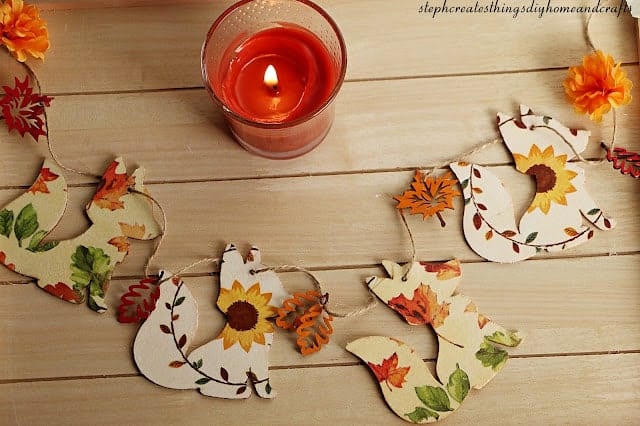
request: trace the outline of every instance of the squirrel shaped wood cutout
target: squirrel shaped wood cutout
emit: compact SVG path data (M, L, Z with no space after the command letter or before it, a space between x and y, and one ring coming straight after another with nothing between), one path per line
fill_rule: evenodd
M419 355L401 341L390 337L380 336L365 337L349 343L346 348L365 362L375 375L387 404L403 420L415 423L436 422L457 410L472 388L479 389L491 381L507 362L508 353L495 345L515 347L523 340L518 332L508 330L479 313L474 302L464 295L454 293L460 281L461 271L459 261L454 260L446 262L417 262L401 266L391 261L382 261L390 278L373 277L367 280L369 288L385 303L411 325L427 325L433 328L438 338L439 349L436 367L437 378L433 376Z
M261 264L259 248L252 248L245 261L234 245L229 244L223 253L220 274L220 292L216 304L226 317L226 324L213 340L189 352L190 345L198 324L198 312L195 299L182 280L165 271L160 274L160 294L155 308L141 326L135 339L133 349L135 361L141 373L156 384L173 389L198 389L203 395L232 399L248 398L251 394L250 381L259 397L272 399L276 394L270 385L268 362L268 356L274 335L274 326L269 319L277 315L277 309L288 296L275 272L268 270Z
M67 185L59 167L50 161L45 161L35 182L26 192L0 210L0 262L13 271L36 279L38 286L54 296L72 303L83 303L87 296L90 308L98 312L104 312L107 308L104 300L111 276L117 264L123 261L129 250L128 238L147 240L157 237L162 231L153 214L153 206L148 198L138 192L147 193L143 184L144 170L139 168L129 177L122 159L117 157L106 169L95 193L86 208L86 212L92 224L84 233L72 239L61 241L45 241L46 236L57 224L64 214L67 202Z

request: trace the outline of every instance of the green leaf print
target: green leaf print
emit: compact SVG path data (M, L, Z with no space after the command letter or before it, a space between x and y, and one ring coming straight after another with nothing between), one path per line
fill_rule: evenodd
M500 331L496 331L493 335L484 337L489 341L506 346L510 347L514 347L518 345L522 341L522 337L517 334L513 332L509 331L506 334Z
M14 230L16 238L20 247L22 246L22 240L23 240L33 235L37 230L39 226L37 218L37 214L35 209L31 203L29 203L20 211L15 221Z
M72 272L71 279L75 284L73 289L80 291L88 286L90 296L97 296L101 298L104 298L106 284L110 276L110 257L104 253L103 249L92 247L78 246L75 252L71 257L72 262L71 267ZM91 303L91 297L89 302Z
M420 387L416 387L415 391L419 399L429 408L436 411L451 411L450 402L449 398L443 388L426 385Z
M0 235L4 235L5 237L9 237L11 233L13 225L14 215L13 211L8 210L4 208L0 213Z
M450 396L456 401L460 403L465 399L469 392L470 388L470 383L468 375L461 369L460 370L459 364L456 364L456 370L450 375L449 380L447 386L447 390Z
M501 349L497 348L489 343L489 341L485 336L485 341L481 344L480 348L475 355L478 360L481 361L484 367L491 367L495 371L499 371L506 362L508 358L508 353Z
M439 418L439 414L426 408L422 407L416 407L414 411L411 413L404 414L414 423L419 423L424 420L428 420L430 418L435 418L437 421Z
M43 239L47 234L47 231L41 230L34 234L29 243L27 250L34 252L44 252L52 249L58 245L60 241L52 241L42 244L41 243Z
M537 237L538 236L538 232L532 232L532 233L528 235L526 239L525 244L529 244L533 242Z
M200 385L204 385L211 381L211 379L204 377L195 381L196 384Z

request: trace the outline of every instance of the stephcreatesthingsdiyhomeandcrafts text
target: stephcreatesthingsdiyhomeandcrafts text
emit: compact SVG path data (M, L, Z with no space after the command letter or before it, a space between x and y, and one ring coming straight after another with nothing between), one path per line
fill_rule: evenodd
M519 5L509 5L499 0L493 0L489 3L486 2L476 1L472 4L470 1L465 4L455 4L450 0L443 0L439 1L427 1L419 6L418 12L435 18L439 15L448 14L509 14L515 19L521 14L536 14L538 18L542 18L547 14L615 14L618 18L625 14L631 12L631 9L625 0L620 0L617 6L608 5L602 5L602 0L594 1L592 5L576 6L570 6L558 4L554 4L551 0L547 0L546 3L533 0L528 4L524 1Z

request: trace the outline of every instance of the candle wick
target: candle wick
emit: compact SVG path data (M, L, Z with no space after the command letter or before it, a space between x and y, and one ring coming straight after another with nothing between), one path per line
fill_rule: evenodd
M278 92L279 94L279 86L277 84L275 84L273 85L272 86L273 91L277 94Z

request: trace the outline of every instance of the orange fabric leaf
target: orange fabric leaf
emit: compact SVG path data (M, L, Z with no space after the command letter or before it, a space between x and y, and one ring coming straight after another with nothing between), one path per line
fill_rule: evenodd
M388 358L383 360L381 364L374 364L368 361L368 366L369 366L380 383L385 382L390 391L392 391L391 385L397 388L402 388L402 386L406 381L406 376L410 370L410 366L398 368L398 356L395 352Z
M438 304L437 295L429 286L423 284L414 290L413 299L407 299L404 294L395 297L390 300L387 305L404 317L407 322L412 325L419 325L430 324L435 328L440 327L449 315L449 311L450 303L446 303Z
M284 301L283 306L278 309L278 316L276 319L276 325L281 328L288 330L296 330L298 337L296 342L299 347L302 354L307 355L319 351L323 345L329 342L329 336L333 333L333 329L330 323L334 318L324 310L324 305L327 301L328 295L323 295L315 290L311 290L304 293L300 292L295 293L293 297Z
M125 204L119 199L126 194L129 188L134 186L135 182L134 178L129 176L125 173L117 173L118 162L114 161L108 167L103 175L99 186L92 200L97 205L102 208L106 208L112 210L123 209Z
M331 315L325 312L322 305L318 304L311 307L307 313L300 319L301 325L295 330L298 335L297 343L301 351L302 355L307 355L319 351L323 346L329 342L330 335L334 332L330 322L334 319Z
M276 320L276 325L281 328L287 330L292 330L298 328L301 323L301 318L308 312L310 308L318 304L326 303L323 296L318 292L314 290L311 290L304 293L300 292L296 292L293 297L285 300L282 307L278 309L278 316Z
M60 176L52 172L51 172L49 168L42 168L38 177L32 186L29 188L28 192L34 194L38 192L48 194L49 192L48 187L46 183L56 180Z
M412 189L406 191L401 195L393 197L398 201L396 208L401 209L409 208L411 214L422 214L424 219L436 215L439 219L442 226L446 226L440 214L445 209L454 209L453 202L454 198L461 195L459 191L454 187L457 183L456 179L452 178L450 171L439 177L426 176L426 179L420 171L416 171L413 182L411 184Z
M487 317L481 314L478 314L478 325L480 329L483 329L491 320Z
M123 222L119 222L119 226L124 236L137 239L143 239L145 235L146 229L144 224L137 224L131 225Z
M121 236L110 239L108 242L111 245L115 246L118 250L118 252L122 252L127 253L129 252L130 245L127 240L125 236Z
M437 273L436 279L441 280L448 280L457 277L461 275L460 263L456 260L451 260L447 262L420 262L421 266L423 266L426 272L433 272Z

